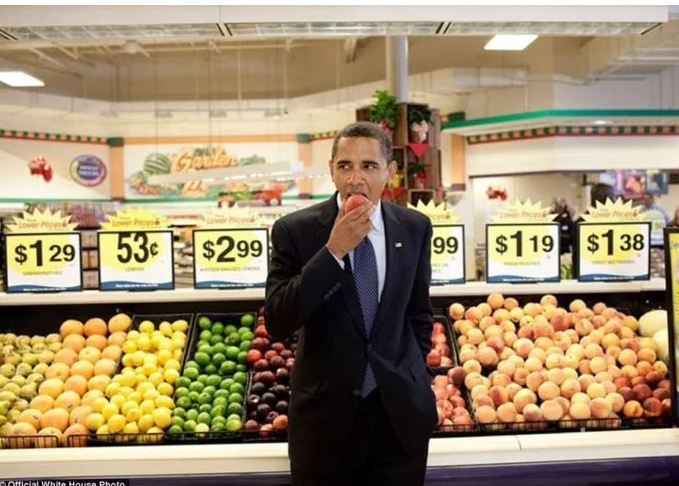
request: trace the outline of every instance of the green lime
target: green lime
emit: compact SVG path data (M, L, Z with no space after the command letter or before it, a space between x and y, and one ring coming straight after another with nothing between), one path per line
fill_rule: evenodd
M202 393L205 394L209 394L211 398L212 397L216 391L216 387L215 386L207 385L204 389Z
M209 424L211 423L211 418L209 413L207 412L201 412L198 416L197 421L198 423Z
M247 352L245 351L241 351L238 353L237 360L238 364L246 364L247 362Z
M244 333L241 335L241 339L244 340L252 341L254 338L254 333L250 332Z
M215 423L211 425L210 430L212 432L217 433L224 432L225 430L225 424L220 422L221 423Z
M188 420L185 422L183 427L185 431L190 432L194 432L197 424L194 418L190 420Z
M240 363L236 365L236 370L239 372L246 372L247 370L247 365L242 363Z
M186 420L185 424L190 421L194 421L197 419L198 415L198 411L195 409L190 409L192 410L188 410L186 414Z
M236 330L228 335L225 341L227 344L234 345L239 345L241 340L241 336Z
M238 327L232 324L228 324L224 329L224 335L227 336L232 333L235 332L237 332Z
M210 356L207 354L202 352L198 352L194 357L197 363L202 366L204 367L210 364Z
M213 324L213 326L222 326L222 328L224 328L224 324L220 321L215 321Z
M226 358L232 361L236 360L240 351L240 349L236 346L228 346L226 350Z
M192 403L197 401L200 392L196 390L192 391L190 391L188 396L190 399Z
M219 398L223 398L228 401L228 397L230 393L228 390L229 389L220 389L216 391L213 397L213 399Z
M208 413L213 409L213 405L209 403L204 403L206 404L199 405L198 409L197 409L199 413L205 412L209 412Z
M222 416L224 416L226 411L226 406L222 405L218 405L220 406L213 406L210 412L211 417Z
M221 423L221 424L225 424L226 420L226 417L222 415L218 415L220 416L213 416L212 419L212 424Z
M208 346L210 345L209 340L200 340L196 342L195 349L197 350L201 348L203 346Z
M240 322L241 326L249 327L249 328L253 327L253 326L255 322L255 316L252 314L243 314L245 315L241 316Z
M209 344L205 344L200 346L199 346L197 350L198 353L204 353L208 355L210 355L213 353L213 349L211 345ZM199 364L203 365L203 364L199 362Z
M226 427L227 431L232 432L237 432L241 430L242 428L242 421L239 419L228 419L226 423Z
M185 408L187 407L178 407L173 410L173 415L177 417L181 417L183 419L187 418L186 417L186 412Z
M208 330L204 330L199 334L199 338L200 340L209 341L212 336L212 333Z
M213 345L213 354L217 354L222 353L220 354L225 354L227 346L222 342Z
M213 335L210 339L209 341L211 345L214 345L222 343L222 337L218 335Z
M198 392L198 393L202 392L205 386L202 382L198 381L195 382L193 382L188 389L192 392Z
M211 404L212 400L212 396L210 394L206 393L201 393L199 397L198 398L197 403L200 405L207 404Z
M209 424L202 423L198 423L196 426L196 430L195 430L197 438L198 437L204 437L206 433L208 433L210 428Z
M184 432L182 426L177 425L173 425L169 428L168 432L169 434L174 435L178 435Z
M245 385L247 382L247 375L244 371L239 371L234 374L233 378L234 382L241 383L239 384Z
M220 322L215 322L217 323L213 324L210 330L213 335L222 335L224 331L224 325Z
M251 341L249 340L242 340L239 346L239 349L246 352L250 350L251 346Z
M171 425L173 426L177 426L181 428L182 428L185 422L186 421L182 418L177 416L173 416L171 420Z
M183 397L188 396L189 390L188 388L184 387L178 387L175 392L175 397L179 398Z
M206 383L208 386L219 387L221 383L222 379L219 375L215 374L209 376L207 381Z
M239 393L244 396L245 390L245 386L240 383L236 383L234 382L229 388L229 392L232 393Z
M233 403L239 403L239 404L243 402L243 395L239 393L231 393L229 396L228 400L230 404Z
M191 381L188 377L184 376L178 378L176 383L176 387L179 388L183 387L188 388L189 384L190 386Z
M220 388L224 390L229 390L232 384L236 382L234 380L232 377L228 377L223 379L220 385Z
M185 366L186 369L191 368L199 368L198 362L197 364L195 361L196 360L188 360Z
M224 362L220 366L219 370L219 374L223 376L226 376L234 374L237 370L237 366L235 362L228 360Z
M206 316L201 316L198 321L198 325L201 330L207 330L211 328L212 324L211 319Z
M212 360L212 364L216 366L216 367L220 367L222 363L226 361L226 359L227 359L225 355L221 353L217 353L213 355Z
M212 405L216 407L219 406L226 406L228 403L228 397L222 396L215 396L212 401Z
M177 405L182 408L190 408L192 404L192 399L188 396L184 396L177 399L176 402Z
M230 420L241 420L241 416L237 414L231 414L227 416L227 421Z
M206 385L209 378L209 375L207 374L201 374L196 380L204 385Z
M198 368L190 367L192 368L186 368L184 372L185 378L189 379L189 384L193 381L197 379L200 374L200 372Z
M228 407L227 408L227 412L230 414L235 414L242 415L243 411L243 405L240 403L229 403Z
M204 372L209 375L218 373L218 368L212 363L204 367Z

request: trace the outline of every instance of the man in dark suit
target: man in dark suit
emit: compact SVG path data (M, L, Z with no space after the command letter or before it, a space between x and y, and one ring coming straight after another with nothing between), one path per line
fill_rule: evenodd
M416 486L424 481L429 438L438 418L425 364L430 347L432 312L429 296L431 222L420 213L380 200L383 189L396 170L391 141L376 124L361 122L346 126L334 140L329 169L338 192L331 199L277 220L272 229L273 252L266 290L267 330L280 340L298 331L299 343L292 378L292 392L289 408L289 449L293 485L359 484ZM349 196L359 194L369 200L349 213L344 206Z

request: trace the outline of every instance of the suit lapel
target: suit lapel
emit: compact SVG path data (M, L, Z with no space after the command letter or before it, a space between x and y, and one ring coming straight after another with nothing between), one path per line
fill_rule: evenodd
M355 286L349 256L347 255L343 260L345 269L342 281L342 294L357 331L362 338L366 338L365 330L359 298ZM317 235L320 246L325 245L328 239L338 212L337 201L337 192L332 197L321 206L321 211L319 217L319 227Z
M383 322L387 311L390 307L397 293L399 283L396 279L399 277L406 249L402 247L405 241L405 233L398 217L390 204L382 201L382 210L385 232L386 274L384 286L374 323L371 332L371 336L375 334Z

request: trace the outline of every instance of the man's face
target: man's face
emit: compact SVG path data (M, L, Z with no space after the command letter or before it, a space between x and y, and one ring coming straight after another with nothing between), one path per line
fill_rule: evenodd
M333 181L343 201L353 194L360 194L366 197L374 204L378 202L387 183L394 175L396 168L395 162L386 160L382 154L378 140L366 137L344 137L339 139L335 158L329 164Z

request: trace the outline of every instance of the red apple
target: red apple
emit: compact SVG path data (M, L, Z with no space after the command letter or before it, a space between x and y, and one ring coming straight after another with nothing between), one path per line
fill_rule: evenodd
M252 364L261 359L262 359L262 353L257 349L250 349L247 353L246 359L249 364Z
M344 206L344 210L345 214L350 212L364 204L370 201L366 197L360 194L354 194L349 196L346 201Z

